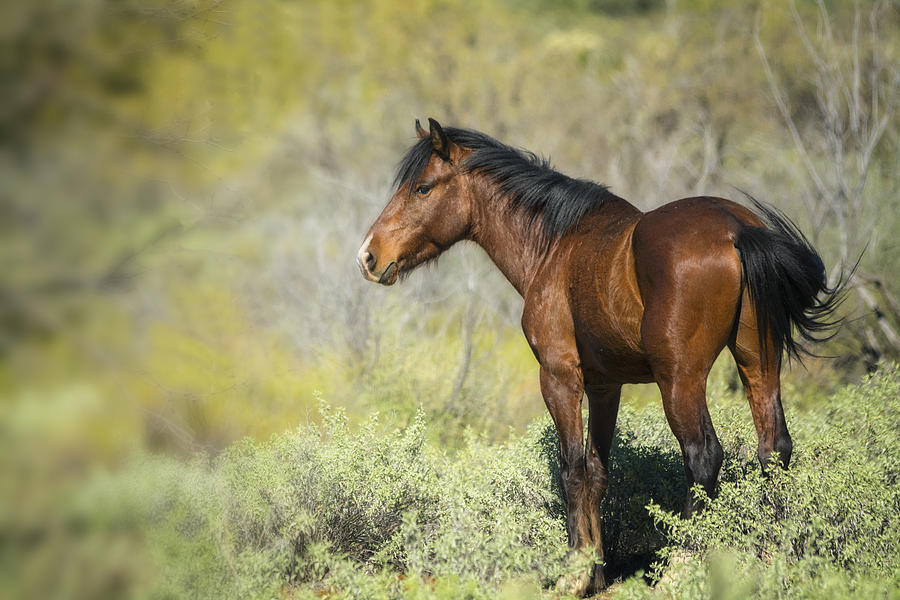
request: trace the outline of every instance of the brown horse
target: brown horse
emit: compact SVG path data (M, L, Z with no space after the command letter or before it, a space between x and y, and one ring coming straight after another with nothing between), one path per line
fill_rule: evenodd
M700 483L711 496L724 455L710 419L705 396L707 375L716 357L727 346L736 361L758 434L758 458L764 469L775 452L785 468L793 450L781 405L779 376L783 351L796 355L801 349L792 328L806 341L833 324L827 320L838 299L837 290L827 288L823 263L810 243L784 215L754 200L758 214L729 200L707 197L681 199L645 214L596 183L566 177L533 154L513 149L480 132L442 127L431 118L429 132L416 123L419 140L407 153L396 175L396 192L368 233L357 257L364 278L386 285L464 239L479 243L524 299L523 330L540 366L540 389L558 432L569 545L574 550L593 549L602 557L600 504L606 489L608 461L623 383L656 382L661 392L665 414L682 450L688 484ZM575 595L606 587L601 563L590 572L562 584ZM584 393L590 402L586 445L581 408ZM689 488L684 507L686 517L699 508Z

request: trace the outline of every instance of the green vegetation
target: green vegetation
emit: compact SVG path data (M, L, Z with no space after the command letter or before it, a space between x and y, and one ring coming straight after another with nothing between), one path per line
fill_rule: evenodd
M646 505L675 509L682 469L652 386L627 387L605 524L612 571L626 577L638 567L662 580L654 590L635 577L617 588L616 595L709 595L720 566L750 592L801 596L819 586L864 598L897 588L896 519L896 376L892 366L858 389L863 373L900 359L900 240L900 109L900 14L889 2L795 2L608 0L530 1L418 0L87 0L76 2L3 2L0 18L0 473L0 596L65 598L344 594L428 597L547 595L546 584L566 568L552 446L531 353L520 332L521 301L483 254L471 247L454 248L432 269L388 290L364 283L352 262L364 233L387 199L396 161L414 138L413 119L432 116L447 124L472 127L551 157L560 171L605 182L644 210L692 193L739 197L736 186L787 211L820 249L834 278L866 248L842 311L847 318L839 337L818 350L837 359L812 359L786 373L784 398L797 451L796 469L763 482L754 463L748 414L733 367L721 360L711 378L711 404L728 456L720 498L703 518L683 524ZM665 567L650 569L660 549ZM319 398L335 408L322 417Z
M132 457L118 474L96 476L68 501L59 526L78 552L103 552L105 557L92 563L92 593L110 589L153 598L495 598L552 597L552 583L571 566L565 559L565 517L559 487L555 433L547 417L531 425L526 433L495 444L469 432L456 453L428 441L428 424L420 412L405 429L390 429L373 416L357 427L349 426L345 413L322 405L322 426L306 425L259 443L245 438L214 458L201 456L186 460L141 454ZM788 411L797 450L791 469L762 478L755 456L756 437L745 401L736 393L716 392L710 402L726 454L718 495L705 512L688 522L678 518L683 491L681 457L659 407L623 409L612 454L611 486L604 513L609 572L620 578L642 567L647 578L632 577L611 587L612 598L850 598L894 597L900 590L900 374L896 365L886 365L861 385L847 386L830 399L827 411ZM93 537L116 540L117 546L101 551ZM46 588L32 587L17 591L33 597ZM155 577L144 579L147 562L154 565Z

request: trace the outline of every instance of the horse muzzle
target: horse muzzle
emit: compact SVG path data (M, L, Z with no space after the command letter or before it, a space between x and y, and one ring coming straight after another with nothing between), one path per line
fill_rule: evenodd
M373 271L377 265L377 258L370 252L362 248L357 257L357 264L364 278L369 281L388 286L396 283L399 273L399 268L396 261L390 262L380 273Z

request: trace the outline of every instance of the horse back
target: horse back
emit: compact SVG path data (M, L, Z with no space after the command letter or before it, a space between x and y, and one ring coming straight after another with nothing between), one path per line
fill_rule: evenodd
M740 259L735 249L735 241L740 230L747 225L761 226L762 222L749 209L726 199L711 197L690 197L671 202L643 215L635 226L631 246L635 268L635 275L644 300L660 288L675 285L693 287L706 285L724 278L739 287L741 274Z

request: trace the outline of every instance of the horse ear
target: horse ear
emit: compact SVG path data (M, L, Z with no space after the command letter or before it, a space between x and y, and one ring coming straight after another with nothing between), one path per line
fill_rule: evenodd
M415 127L417 136L421 139L429 135L424 129L421 125L419 119L415 119Z
M437 121L432 118L429 118L431 140L434 151L445 160L449 160L450 154L450 142L440 125Z

